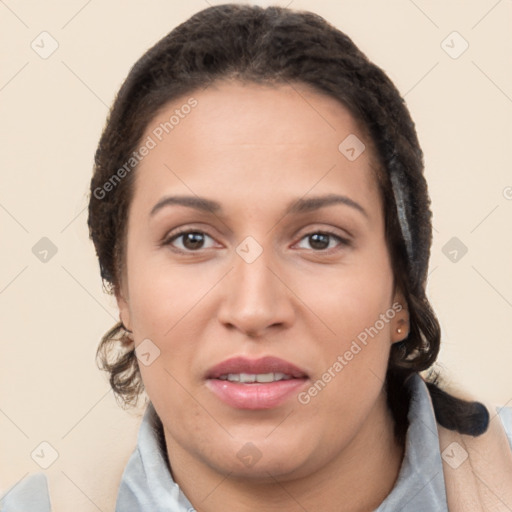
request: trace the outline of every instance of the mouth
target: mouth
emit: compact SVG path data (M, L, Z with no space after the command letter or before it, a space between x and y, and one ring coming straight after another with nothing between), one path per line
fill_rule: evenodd
M260 383L267 383L293 379L291 375L280 372L271 372L267 373L252 374L248 373L234 373L224 374L217 378L220 380L227 380L230 382L253 383L255 382Z
M206 375L206 385L222 402L236 409L270 409L280 406L300 390L305 385L309 378L306 372L291 363L276 357L268 356L258 359L250 359L243 357L237 357L229 359L213 367Z

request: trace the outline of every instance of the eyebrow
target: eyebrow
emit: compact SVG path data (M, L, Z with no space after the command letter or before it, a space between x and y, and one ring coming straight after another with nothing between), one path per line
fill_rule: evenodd
M358 211L366 217L369 217L367 212L359 203L344 195L330 194L320 196L316 196L308 198L301 198L290 202L285 209L284 215L305 213L313 211L336 204L342 204L350 207ZM165 196L154 205L149 216L154 216L157 212L165 207L173 205L180 205L202 211L213 213L222 213L222 208L221 204L213 200L197 196Z

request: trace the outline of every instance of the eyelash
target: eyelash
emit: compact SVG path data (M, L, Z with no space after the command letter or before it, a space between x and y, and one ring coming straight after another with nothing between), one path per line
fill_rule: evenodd
M344 238L333 232L327 229L323 230L318 230L307 233L299 240L299 242L315 234L326 235L336 239L339 243L338 247L326 249L311 249L312 252L319 253L329 254L334 250L339 250L342 246L347 247L351 246L351 240ZM203 231L187 228L170 234L169 236L165 238L162 244L164 246L171 246L174 241L184 235L192 233L204 235L213 239L209 234ZM192 250L188 249L183 249L172 247L172 250L176 252L188 254L197 253L205 249Z

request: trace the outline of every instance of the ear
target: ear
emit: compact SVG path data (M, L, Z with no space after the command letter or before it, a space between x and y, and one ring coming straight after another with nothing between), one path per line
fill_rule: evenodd
M407 302L401 290L397 290L394 295L392 306L392 309L396 312L395 316L391 321L391 343L396 343L405 340L409 334L410 328L410 317Z
M125 328L131 331L132 330L131 323L131 319L129 303L126 297L126 294L122 287L120 289L116 289L115 293L116 301L118 306L119 312L119 317Z

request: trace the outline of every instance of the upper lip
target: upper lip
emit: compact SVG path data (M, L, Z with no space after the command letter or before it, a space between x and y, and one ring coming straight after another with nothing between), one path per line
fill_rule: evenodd
M245 373L250 374L283 373L296 378L307 378L306 372L289 362L273 356L268 356L256 359L251 359L241 356L236 356L228 359L212 367L207 373L206 379L213 379L218 378L223 375Z

